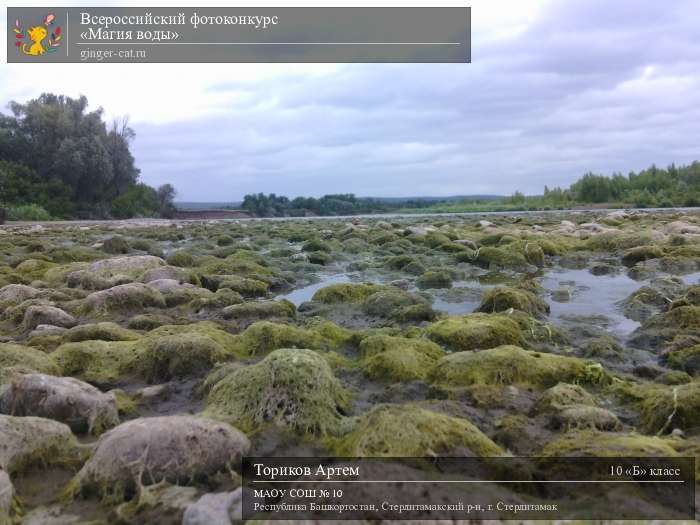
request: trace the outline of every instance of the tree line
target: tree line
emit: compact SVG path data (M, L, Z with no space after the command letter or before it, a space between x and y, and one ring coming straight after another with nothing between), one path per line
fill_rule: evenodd
M173 202L175 190L169 183L154 189L139 180L139 173L130 150L130 143L134 137L134 131L129 127L127 119L115 120L109 126L103 121L103 109L88 111L88 99L83 96L77 99L51 94L44 94L26 103L10 102L11 115L0 114L0 206L9 209L10 218L26 219L69 218L115 218L171 216L175 209Z
M615 173L609 176L587 172L567 189L545 187L542 199L547 204L561 206L580 204L608 204L623 205L641 208L654 207L691 207L700 206L700 162L695 161L688 165L677 166L673 164L664 169L654 165L637 173L633 171L626 175ZM510 199L522 199L522 194L517 193Z

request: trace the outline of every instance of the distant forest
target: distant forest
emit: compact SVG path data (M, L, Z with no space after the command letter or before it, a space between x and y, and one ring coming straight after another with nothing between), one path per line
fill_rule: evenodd
M0 219L29 220L151 217L171 217L175 212L175 189L169 183L154 189L141 181L129 146L135 135L125 119L104 123L102 108L88 112L88 99L44 94L25 103L11 102L11 115L0 114ZM326 195L322 197L290 197L261 193L246 195L239 208L255 217L291 217L349 215L395 212L410 213L535 210L593 206L600 207L657 207L700 206L700 162L696 161L686 166L670 166L664 169L652 166L637 173L604 175L588 173L567 188L544 188L543 195L529 196L517 191L508 197L491 196L388 198L358 197L351 193Z
M0 114L0 205L11 219L24 220L44 220L54 218L115 218L171 216L175 209L173 203L175 191L169 183L155 189L139 181L139 171L136 166L128 145L135 135L126 120L115 121L109 126L104 122L102 108L87 112L88 101L84 96L78 99L50 94L43 94L38 98L23 104L15 102L10 103L11 115Z
M433 198L391 199L357 197L353 194L341 194L327 195L320 198L306 197L290 198L273 194L250 194L245 196L240 208L255 217L290 217L316 215L323 216L364 214L394 212L449 212L563 209L573 207L597 206L646 208L651 207L691 207L700 206L700 162L696 161L686 166L672 165L665 169L654 166L636 173L631 171L627 176L618 173L608 176L588 172L566 189L545 187L542 195L528 196L518 191L507 197L481 196L437 199Z

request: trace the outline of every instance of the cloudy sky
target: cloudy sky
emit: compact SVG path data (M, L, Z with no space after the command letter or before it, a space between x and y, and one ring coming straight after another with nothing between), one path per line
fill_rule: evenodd
M608 173L700 159L700 28L700 1L691 0L473 0L472 64L166 65L55 65L38 67L6 64L5 48L0 53L0 111L6 112L9 100L24 101L46 91L88 98L92 107L102 106L109 117L128 115L137 135L132 148L144 182L155 185L171 181L184 201L237 201L246 193L262 191L294 196L344 192L365 196L397 196L540 192L544 186L568 185L586 171ZM305 2L299 5L361 5L353 2ZM407 1L381 5L428 5ZM141 5L178 5L174 2L150 2ZM3 32L6 26L4 8L0 14ZM34 5L26 0L8 5ZM295 5L279 1L267 5Z

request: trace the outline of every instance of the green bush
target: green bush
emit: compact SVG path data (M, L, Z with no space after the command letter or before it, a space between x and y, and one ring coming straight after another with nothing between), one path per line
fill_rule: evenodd
M8 208L7 215L9 220L22 221L46 221L52 219L51 215L41 206L34 204L28 204L26 205L12 206Z

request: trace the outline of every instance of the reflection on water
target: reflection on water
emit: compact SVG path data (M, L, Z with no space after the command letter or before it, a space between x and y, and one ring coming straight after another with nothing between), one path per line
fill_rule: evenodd
M545 297L551 309L550 320L557 324L573 318L606 318L604 324L612 333L624 338L631 334L640 324L625 317L622 312L619 303L641 287L647 285L649 281L634 281L624 272L606 275L594 275L587 269L575 269L554 268L546 270L544 275L538 279L546 291ZM470 280L454 282L453 288L445 290L427 290L433 299L433 308L453 315L461 315L473 312L478 306L484 291L503 282L503 278L480 276ZM297 289L285 295L278 296L278 299L286 299L297 305L310 300L316 291L331 284L353 282L349 274L321 275L319 282ZM680 277L686 285L700 283L700 271ZM373 281L365 278L361 282Z

